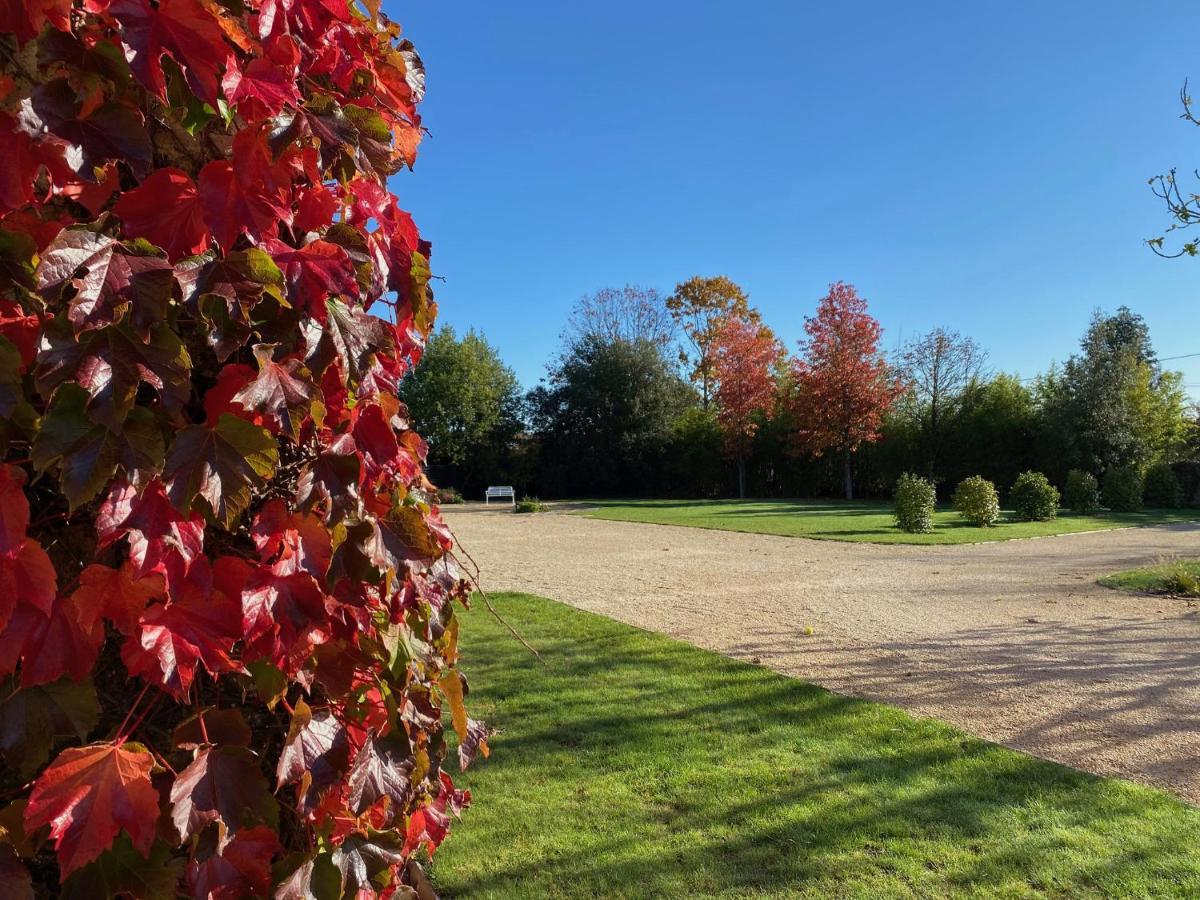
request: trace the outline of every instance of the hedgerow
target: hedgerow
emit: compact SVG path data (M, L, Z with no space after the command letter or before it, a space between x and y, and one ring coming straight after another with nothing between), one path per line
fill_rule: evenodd
M1135 512L1142 509L1144 480L1140 469L1135 466L1115 466L1105 472L1103 482L1103 499L1106 506L1116 512Z
M1098 482L1092 474L1081 470L1072 469L1068 473L1065 488L1064 502L1067 507L1076 515L1092 515L1100 509L1100 491Z
M993 525L999 518L1000 506L998 493L993 483L979 476L971 476L961 481L956 488L953 500L953 506L965 518L974 525L986 527Z
M1018 476L1010 492L1010 503L1017 518L1026 521L1042 521L1054 519L1057 514L1060 497L1059 492L1041 472L1027 471Z
M415 159L424 70L413 48L369 0L361 8L340 0L42 0L0 6L0 574L0 797L0 894L88 896L412 896L413 854L435 850L468 797L443 769L451 720L461 767L486 750L486 727L466 716L455 604L466 601L467 585L422 469L426 450L394 392L417 358L434 319L426 243L385 182Z
M1181 505L1182 497L1179 481L1171 465L1165 462L1161 462L1150 466L1146 471L1143 486L1143 497L1146 504L1152 507L1161 508L1176 508Z

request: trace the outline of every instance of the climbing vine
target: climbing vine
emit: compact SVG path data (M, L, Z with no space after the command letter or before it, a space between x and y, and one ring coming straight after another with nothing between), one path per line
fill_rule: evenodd
M423 884L413 856L434 851L468 798L442 766L453 743L462 768L487 749L485 726L467 717L455 607L466 603L468 585L422 469L426 450L396 396L397 383L418 359L436 312L429 287L429 246L387 187L387 178L414 164L425 75L418 54L370 0L11 0L0 5L0 636L0 896L412 897Z

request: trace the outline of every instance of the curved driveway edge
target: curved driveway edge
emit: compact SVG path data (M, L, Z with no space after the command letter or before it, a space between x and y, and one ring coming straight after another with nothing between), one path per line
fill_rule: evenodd
M1200 556L1200 525L1177 525L958 546L879 545L835 542L603 520L560 514L512 515L495 509L442 508L461 543L482 567L484 589L541 595L808 680L840 693L884 701L955 725L984 738L1096 773L1118 775L1166 788L1200 804L1200 609L1177 600L1131 596L1099 587L1093 580L1112 571L1153 563L1165 555Z

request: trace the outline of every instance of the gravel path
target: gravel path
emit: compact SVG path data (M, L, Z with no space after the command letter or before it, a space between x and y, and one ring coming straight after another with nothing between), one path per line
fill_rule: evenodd
M1124 595L1093 584L1098 575L1155 562L1164 555L1200 556L1200 525L1166 526L961 546L916 547L845 543L600 520L558 513L521 515L469 506L444 508L447 520L484 572L483 587L541 595L812 681L844 694L868 697L958 725L973 734L1093 772L1118 775L1164 787L1200 804L1200 609L1180 601Z

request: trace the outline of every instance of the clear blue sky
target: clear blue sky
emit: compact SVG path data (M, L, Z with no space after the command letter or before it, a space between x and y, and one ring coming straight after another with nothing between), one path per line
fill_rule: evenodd
M1200 166L1200 130L1179 120L1177 91L1190 75L1200 94L1200 54L1187 53L1194 5L1165 3L972 3L642 2L428 2L387 6L417 45L429 69L424 121L430 131L415 171L393 179L393 187L434 244L433 269L446 279L437 292L444 322L484 332L527 386L541 378L571 304L583 293L631 282L663 289L693 274L727 274L746 288L766 320L791 347L829 281L856 283L885 329L884 345L940 325L968 333L987 347L996 367L1030 376L1074 351L1092 310L1127 304L1147 318L1160 357L1200 351L1200 260L1161 261L1142 242L1166 225L1164 210L1145 184L1153 173ZM1194 396L1200 396L1199 358L1179 362Z

